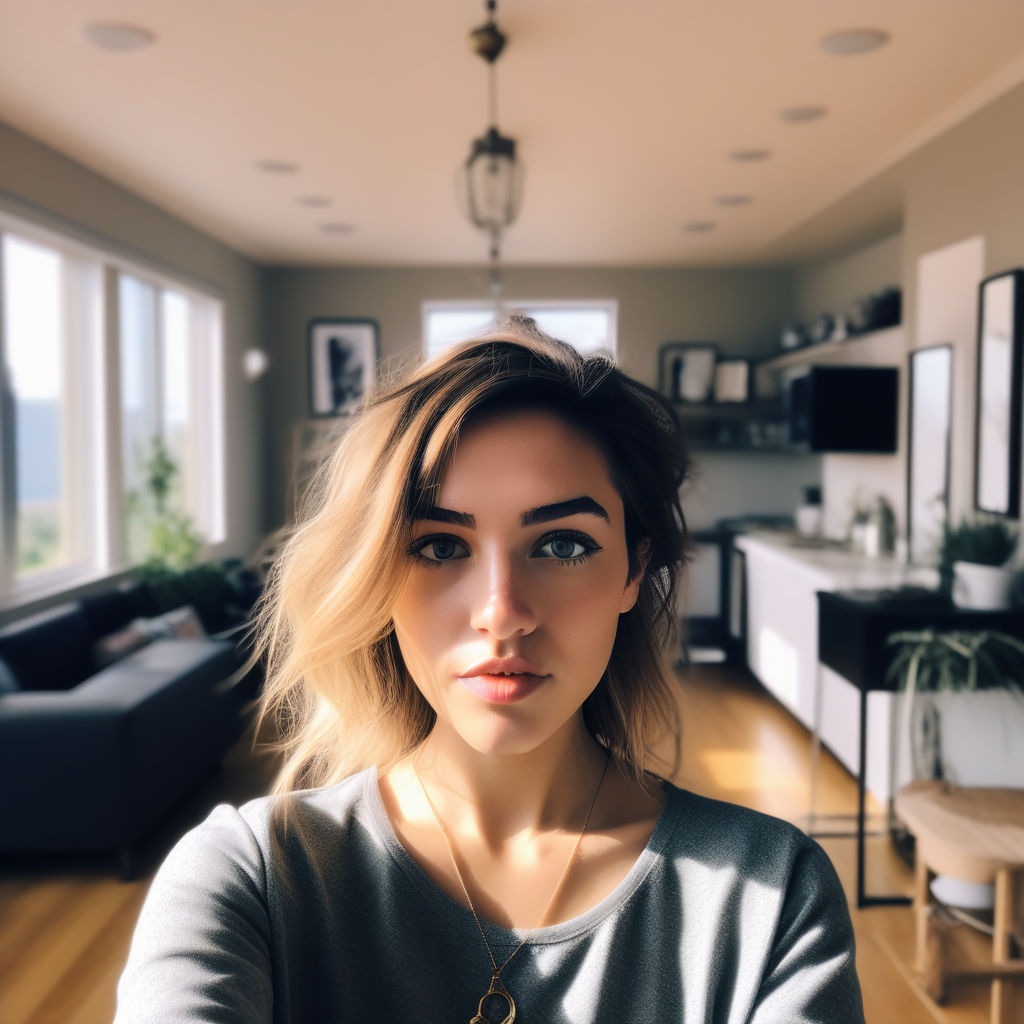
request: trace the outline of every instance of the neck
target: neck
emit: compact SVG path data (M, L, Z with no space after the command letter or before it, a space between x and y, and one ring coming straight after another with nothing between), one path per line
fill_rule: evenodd
M451 834L469 836L496 851L517 840L550 831L577 832L592 802L607 759L605 753L579 721L569 723L563 734L554 737L542 747L523 754L497 755L481 754L460 740L436 729L413 755L412 764Z

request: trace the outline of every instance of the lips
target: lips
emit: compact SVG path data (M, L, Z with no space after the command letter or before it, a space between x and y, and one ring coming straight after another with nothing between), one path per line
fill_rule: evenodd
M459 682L484 701L494 704L511 704L520 701L537 689L548 676L532 663L521 657L490 659L472 666L459 676Z

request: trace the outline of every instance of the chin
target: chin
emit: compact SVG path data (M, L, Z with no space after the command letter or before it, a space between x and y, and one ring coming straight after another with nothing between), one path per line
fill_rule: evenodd
M465 744L481 755L496 757L513 757L527 755L545 746L566 729L571 727L569 722L564 723L562 729L552 729L550 719L539 722L497 710L492 710L484 713L483 720L467 721L454 726L454 730ZM581 718L579 728L583 728Z

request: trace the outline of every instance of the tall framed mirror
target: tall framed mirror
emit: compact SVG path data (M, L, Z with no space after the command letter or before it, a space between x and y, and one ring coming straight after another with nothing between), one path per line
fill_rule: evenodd
M907 473L907 539L911 562L930 565L936 560L944 523L948 517L950 464L952 389L952 345L944 344L913 351L910 356L908 431L909 455Z
M1018 517L1020 507L1021 407L1022 290L1024 286L1024 271L1016 269L986 278L980 285L978 330L975 451L975 508L980 511L1012 517Z

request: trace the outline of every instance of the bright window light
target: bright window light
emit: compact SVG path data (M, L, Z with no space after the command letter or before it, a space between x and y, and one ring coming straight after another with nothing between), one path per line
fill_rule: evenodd
M603 350L614 357L616 349L617 305L616 301L580 302L569 301L547 302L510 301L503 304L500 314L501 319L515 312L532 317L543 331L572 345L586 356ZM494 306L466 303L427 302L423 308L424 351L428 358L452 345L469 338L493 325L497 319Z
M15 581L31 581L79 566L97 565L101 548L97 510L99 454L95 448L101 407L91 387L99 357L100 320L94 314L101 297L100 267L28 238L6 233L3 237L4 358L9 380L13 436L4 437L3 458L13 466L14 495L7 495L4 516L13 517L13 551L6 552L4 576L8 587Z

